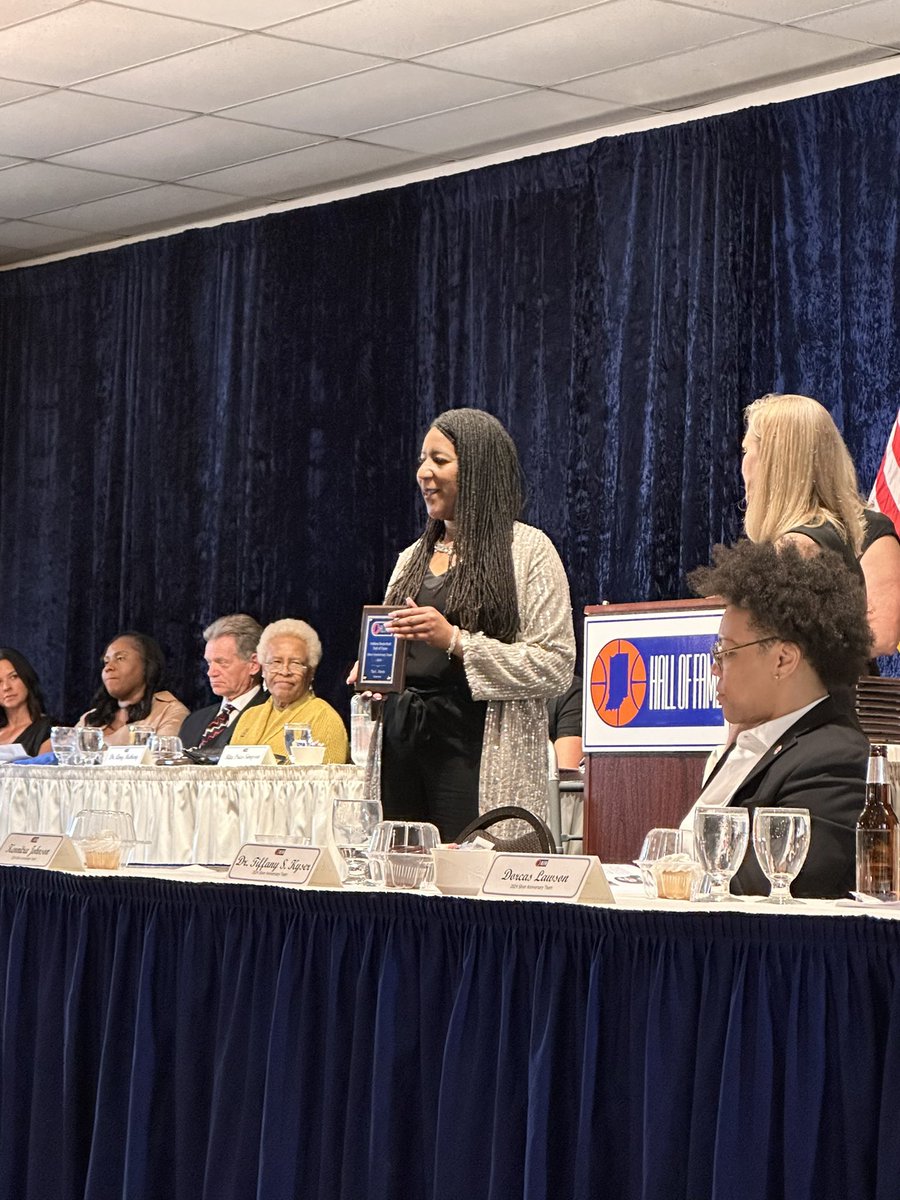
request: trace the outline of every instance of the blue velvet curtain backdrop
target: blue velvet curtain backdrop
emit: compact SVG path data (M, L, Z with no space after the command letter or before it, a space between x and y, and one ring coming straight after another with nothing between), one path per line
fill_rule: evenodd
M843 430L866 489L872 482L900 395L897 268L900 82L890 80L694 123L615 138L448 178L0 274L0 370L2 377L0 641L17 646L36 663L55 714L70 719L85 707L98 679L97 659L112 634L129 625L156 634L169 654L171 685L191 706L205 700L199 630L216 615L242 608L262 619L300 615L318 627L325 649L318 690L343 704L343 674L354 657L360 605L379 600L396 552L416 536L423 517L412 475L422 434L437 411L464 404L487 408L507 424L518 444L529 484L526 518L551 534L568 569L576 615L586 602L669 598L685 593L684 574L740 529L742 407L763 391L795 389L823 400Z

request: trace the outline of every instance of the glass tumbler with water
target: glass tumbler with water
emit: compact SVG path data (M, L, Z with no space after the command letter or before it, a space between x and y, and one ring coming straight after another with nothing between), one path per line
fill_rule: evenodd
M352 800L339 797L332 802L332 831L335 844L341 857L341 874L344 887L368 887L371 882L369 868L369 846L372 836L382 817L381 803L375 800Z
M367 762L372 738L376 725L372 715L372 703L369 697L356 692L351 699L351 757L354 764L358 766L365 766Z
M313 742L311 726L307 723L287 723L284 727L284 737L285 747L288 763L292 762L294 758L292 751L293 746L310 746Z
M747 848L749 837L749 812L743 808L700 806L695 810L693 826L695 847L698 859L705 871L709 882L709 894L704 898L711 902L720 902L730 899L729 882L741 865Z

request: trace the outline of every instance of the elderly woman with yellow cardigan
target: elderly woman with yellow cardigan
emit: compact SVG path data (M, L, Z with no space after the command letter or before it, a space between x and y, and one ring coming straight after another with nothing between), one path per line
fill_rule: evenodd
M269 701L246 709L238 720L231 745L269 745L277 756L286 757L284 730L286 724L304 723L310 726L314 740L325 744L325 763L347 763L349 744L346 729L340 715L326 702L313 694L312 685L316 669L321 659L322 649L320 640L314 629L304 621L284 619L270 624L262 631L257 651L265 685L270 693Z

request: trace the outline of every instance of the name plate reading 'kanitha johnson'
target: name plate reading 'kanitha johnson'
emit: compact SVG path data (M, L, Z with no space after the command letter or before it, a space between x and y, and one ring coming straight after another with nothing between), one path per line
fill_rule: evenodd
M47 835L20 833L13 833L8 835L0 845L0 865L15 865L78 872L84 871L81 859L72 841L67 837L60 835Z
M238 851L228 873L230 880L295 886L336 887L340 884L339 876L327 849L306 845L285 845L246 843Z
M392 613L403 610L403 606L365 606L363 609L358 659L359 663L357 679L355 685L356 691L372 691L382 693L400 692L404 690L407 643L389 631L388 626Z
M596 856L559 855L535 855L497 852L482 886L481 896L500 898L555 900L588 903L614 903L613 897L599 860Z

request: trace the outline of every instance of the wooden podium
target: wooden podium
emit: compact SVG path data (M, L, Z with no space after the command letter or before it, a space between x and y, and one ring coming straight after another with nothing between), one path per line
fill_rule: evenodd
M597 855L605 862L630 862L639 852L645 834L649 828L677 826L697 797L708 750L694 751L625 752L586 753L584 808L584 853ZM665 614L667 610L720 610L722 606L704 599L625 604L587 606L585 615Z

